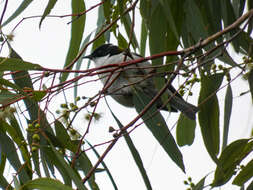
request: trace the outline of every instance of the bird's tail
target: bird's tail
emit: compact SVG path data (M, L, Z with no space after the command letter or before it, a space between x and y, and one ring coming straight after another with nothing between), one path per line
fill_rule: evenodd
M184 99L174 95L174 94L169 93L170 96L172 96L168 98L170 98L169 103L171 106L172 107L180 111L186 116L191 119L194 120L196 119L196 114L199 110L199 108L185 101Z

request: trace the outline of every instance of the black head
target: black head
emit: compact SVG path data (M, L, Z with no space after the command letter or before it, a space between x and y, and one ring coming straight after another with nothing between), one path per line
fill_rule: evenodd
M122 50L117 46L110 44L104 44L100 46L93 51L92 54L89 55L82 58L87 58L92 59L105 56L108 55L110 56L119 54L120 53L124 51Z

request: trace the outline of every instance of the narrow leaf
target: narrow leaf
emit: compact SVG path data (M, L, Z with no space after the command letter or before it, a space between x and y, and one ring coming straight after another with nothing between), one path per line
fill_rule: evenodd
M139 48L139 45L134 31L136 30L132 30L132 23L130 15L128 13L124 15L121 20L123 24L126 31L127 35L129 39L130 42L131 40L131 43L134 49Z
M147 34L147 30L144 20L142 20L141 30L140 45L140 53L143 57L145 56L146 48Z
M61 175L65 184L71 186L72 182L72 177L70 176L69 175L65 168L57 158L53 151L51 147L41 147L41 149L43 153L44 158L46 159L46 163L48 164L49 168L53 175L55 175L54 168L54 167L57 168L57 169Z
M14 58L10 58L0 57L0 71L20 71L35 70L39 70L43 68L40 65L31 63L29 62L24 61L21 59Z
M69 164L64 160L63 155L61 155L51 144L51 147L55 156L55 159L57 159L61 165L65 170L70 177L71 175L71 178L74 182L78 189L83 190L87 190L87 189L82 183L82 181L80 177L73 169L74 168L71 168Z
M131 138L128 134L129 133L125 133L124 136L124 138L132 155L137 166L142 176L142 177L147 189L152 189L152 187L146 171L142 160L140 155ZM109 106L107 102L106 102L109 109L113 117L117 123L119 127L119 128L123 128L123 126L122 124L113 112Z
M160 144L171 159L185 172L185 166L184 168L183 158L182 154L178 148L176 143L172 135L169 130L165 121L160 112L158 112L156 107L153 105L144 115L142 118L145 124L151 132L156 139ZM136 94L133 97L133 101L137 112L140 113L144 108L152 99L145 94L145 93L139 91L137 92L136 90Z
M182 114L181 113L177 124L176 133L177 144L180 146L189 145L191 145L193 143L195 135L196 121L188 118Z
M5 105L7 105L15 102L19 100L22 96L18 94L7 92L9 91L3 91L1 92L0 93L0 104Z
M253 180L248 186L246 190L252 190L253 188Z
M2 25L2 28L5 24L6 25L14 19L24 11L30 4L33 0L24 0L20 5L15 11Z
M233 98L232 89L230 83L229 83L227 87L226 95L225 98L224 115L224 125L223 134L223 138L222 151L227 145L228 136L229 128L229 124L232 111Z
M202 136L207 150L214 162L217 162L217 158L216 156L219 152L220 140L219 119L219 107L218 100L216 95L216 91L220 86L222 82L223 78L223 74L217 74L209 76L202 75L201 78L201 87L199 99L198 103L200 108L199 115L199 122L201 129Z
M249 139L241 139L234 142L227 146L221 154L220 158L219 158L217 167L215 171L215 176L212 185L213 187L220 186L224 184L234 175L236 168L240 163L252 150L253 146L253 142L249 141Z
M13 190L14 189L9 183L3 175L4 174L0 174L0 187L3 189L7 189L8 187L8 190Z
M43 21L48 14L50 14L51 11L55 5L57 1L58 0L49 0L47 6L44 11L39 24L39 28L41 28L41 25Z
M204 186L205 180L207 176L203 177L192 189L193 190L203 190L204 188Z
M109 169L105 163L106 162L102 161L101 164L103 167L105 171L110 179L110 182L111 180L113 186L115 190L118 190L118 188L113 177L112 176L112 175ZM86 141L88 144L90 146L97 157L99 159L101 157L94 147L87 141Z
M66 58L64 67L67 67L74 59L77 55L79 51L80 45L82 40L84 29L86 17L86 15L84 14L80 16L72 16L71 29L71 36L70 43L68 51ZM72 0L72 14L75 15L84 11L85 11L85 4L83 0ZM69 74L70 73L63 73L60 79L61 82L65 81L67 78Z
M253 70L252 68L249 72L248 81L251 94L252 101L253 103Z
M8 160L11 166L17 171L19 171L18 175L19 177L20 182L23 183L29 180L30 179L27 174L25 170L24 169L20 169L22 168L22 163L21 165L20 159L17 153L16 148L12 140L1 130L0 131L0 146L1 150L5 153Z
M240 186L241 186L245 183L251 178L253 177L253 160L251 160L245 167L244 166L240 172L233 181L233 184Z
M85 152L82 152L78 157L75 163L75 165L76 167L84 172L84 174L87 174L90 170L93 167L91 162L89 158L88 157ZM93 175L89 178L88 182L90 186L90 187L94 190L100 189L99 188L95 180L95 175Z
M53 179L49 178L40 178L36 179L29 181L22 186L21 190L23 189L32 190L36 189L43 190L73 190L72 188L68 186L63 184L58 180Z

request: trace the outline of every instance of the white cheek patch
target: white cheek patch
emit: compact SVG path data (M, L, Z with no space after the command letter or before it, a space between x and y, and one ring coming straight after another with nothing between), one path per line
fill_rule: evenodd
M105 62L108 60L109 55L105 55L107 56L99 57L95 58L94 61L96 67L105 66L103 65L109 64Z

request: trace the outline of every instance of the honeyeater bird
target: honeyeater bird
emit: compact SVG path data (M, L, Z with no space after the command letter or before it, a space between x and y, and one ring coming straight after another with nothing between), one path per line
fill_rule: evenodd
M100 72L99 77L102 82L105 86L110 85L105 92L122 105L129 107L134 107L133 96L136 95L135 89L142 90L143 93L151 98L155 97L159 90L155 86L153 76L157 77L156 71L148 61L144 61L146 62L142 62L121 67L114 67L104 68L98 72ZM112 64L117 64L132 60L140 59L142 57L136 53L132 53L126 50L123 50L117 46L110 44L103 44L94 50L91 54L82 58L87 58L91 60L95 63L96 68ZM170 110L174 112L178 110L182 112L184 115L193 120L195 120L195 115L198 110L197 107L185 101L176 91L171 84L166 91L169 100ZM157 108L168 111L168 107L164 105L162 99L160 98L155 102ZM107 72L106 70L111 70Z

